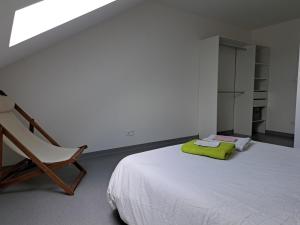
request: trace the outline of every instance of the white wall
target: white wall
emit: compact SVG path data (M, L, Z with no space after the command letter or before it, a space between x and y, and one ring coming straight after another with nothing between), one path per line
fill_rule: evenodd
M296 98L297 85L298 63L298 56L300 36L300 19L297 19L253 31L253 39L256 43L271 47L271 61L269 91L269 103L267 119L267 130L289 133L294 133Z
M84 144L89 144L89 151L95 151L136 144L194 135L198 133L198 75L197 44L199 39L219 34L243 40L251 38L250 32L246 32L229 25L202 19L194 15L156 3L148 2L76 36L9 66L0 71L0 86L34 117L62 144L66 146L78 146ZM134 136L126 136L126 132L132 130L136 131Z

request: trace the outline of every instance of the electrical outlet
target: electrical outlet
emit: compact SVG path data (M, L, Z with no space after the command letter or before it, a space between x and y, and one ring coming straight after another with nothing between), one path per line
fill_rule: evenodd
M135 135L135 131L133 130L129 131L127 131L126 134L126 136L134 136Z

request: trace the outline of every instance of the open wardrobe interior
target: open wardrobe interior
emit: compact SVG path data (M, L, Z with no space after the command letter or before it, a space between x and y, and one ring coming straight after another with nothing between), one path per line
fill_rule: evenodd
M215 107L208 110L204 109L200 106L200 114L205 113L210 114L215 127L210 128L220 134L236 134L240 135L251 136L255 133L265 133L266 129L269 68L270 49L266 47L254 45L221 37L213 37L202 41L200 45L200 56L204 49L215 54L208 54L211 56L210 61L215 63L201 63L200 67L200 71L205 71L211 73L211 82L214 82L214 89L208 90L204 90L200 77L200 94L199 99L206 92L212 92L211 100L215 102ZM206 57L203 54L202 58ZM204 134L207 132L203 130Z

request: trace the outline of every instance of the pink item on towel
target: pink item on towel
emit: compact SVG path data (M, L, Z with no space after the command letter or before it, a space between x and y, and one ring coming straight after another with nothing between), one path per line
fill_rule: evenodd
M216 135L214 138L214 140L220 141L231 142L236 142L238 139L236 137L230 136Z

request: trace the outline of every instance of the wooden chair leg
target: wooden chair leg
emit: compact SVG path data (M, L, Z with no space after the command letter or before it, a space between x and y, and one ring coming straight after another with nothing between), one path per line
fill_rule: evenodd
M18 171L26 169L28 169L29 160L27 159L25 159L12 166L3 167L2 177L0 177L0 181L1 181L9 177L14 174Z
M66 184L65 183L62 179L58 176L49 168L44 167L42 168L38 168L35 170L21 175L6 179L0 182L0 187L3 188L11 185L14 184L14 185L28 180L45 173L54 183L62 189L63 189L65 193L69 195L73 195L75 193L74 192L71 187Z
M85 170L78 162L74 162L73 165L80 171L73 183L73 184L69 185L64 182L59 176L55 174L53 170L61 168L65 166L66 165L60 164L53 164L48 165L42 169L37 167L35 170L11 177L7 177L7 179L4 179L0 181L0 188L4 188L13 184L17 184L31 179L40 175L45 174L58 186L62 189L63 189L66 194L70 195L74 195L74 193L77 187L80 183L83 178L86 174Z
M3 140L3 129L4 128L0 127L0 179L2 175L3 161L3 150L4 146L2 145L4 145Z
M76 160L73 164L78 170L84 172L86 175L87 172Z
M38 166L52 181L58 186L62 189L63 189L65 193L69 195L73 195L74 194L74 190L68 185L59 177L47 166L43 164L42 166L40 165Z
M13 184L13 185L18 184L22 182L26 181L42 174L43 174L43 171L36 169L36 170L26 173L23 174L18 176L8 177L0 182L0 187L3 188L7 187Z
M83 178L86 174L87 173L85 169L76 161L72 164L79 170L79 173L75 179L75 180L71 186L71 187L73 191L74 193L76 189L82 180Z
M40 171L28 172L16 177L11 178L2 180L2 175L0 181L0 185L4 186L9 184L18 183L19 180L23 181L44 173L58 186L64 190L67 195L73 195L76 188L86 173L86 172L80 165L76 160L79 157L83 150L87 148L87 146L83 146L79 148L75 154L71 158L71 159L63 162L48 164L44 163L40 160L11 133L0 125L0 146L1 146L0 151L1 153L3 150L3 145L1 145L3 142L3 134L18 147L31 161ZM76 177L75 182L71 185L67 185L60 177L55 174L53 170L59 168L66 166L73 164L80 172L78 176ZM0 165L0 170L2 167L2 162ZM15 171L18 173L19 171Z
M79 173L75 179L75 180L72 185L68 185L52 171L52 169L48 167L43 169L41 168L49 177L55 184L64 190L66 194L70 195L74 195L74 193L77 187L80 183L83 178L86 174L87 173L85 169L77 162L76 161L72 164L79 170Z

